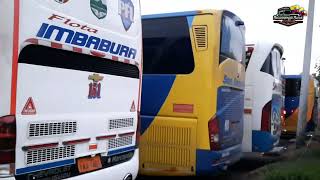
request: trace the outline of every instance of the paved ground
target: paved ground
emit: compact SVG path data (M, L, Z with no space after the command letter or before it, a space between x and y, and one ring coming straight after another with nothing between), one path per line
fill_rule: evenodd
M136 179L139 180L148 180L155 179L176 180L191 180L196 179L207 180L211 179L218 180L245 180L249 179L247 177L248 173L269 163L275 162L281 160L285 152L279 155L272 154L268 155L264 155L257 153L245 153L243 157L239 162L232 166L228 168L228 170L224 173L213 178L214 177L200 177L202 178L196 177L141 177L141 176ZM288 139L283 139L280 141L280 145L287 147L290 151L290 147L293 143Z

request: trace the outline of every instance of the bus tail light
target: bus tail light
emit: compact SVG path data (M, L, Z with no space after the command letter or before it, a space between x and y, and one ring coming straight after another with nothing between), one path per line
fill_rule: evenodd
M16 121L15 116L2 116L4 117L0 117L0 178L3 177L13 176L13 171L15 160L15 155L16 135Z
M285 120L286 110L283 109L285 108L281 108L281 123L284 124Z
M218 150L220 149L220 145L219 143L220 139L219 134L219 123L217 118L215 117L216 118L211 118L208 123L209 136L210 144L210 149L213 150Z
M261 131L266 131L270 132L271 126L271 101L270 101L263 107L262 111L261 126Z
M138 148L140 140L140 136L141 124L141 118L140 111L138 111L137 114L137 123L136 138L136 147Z

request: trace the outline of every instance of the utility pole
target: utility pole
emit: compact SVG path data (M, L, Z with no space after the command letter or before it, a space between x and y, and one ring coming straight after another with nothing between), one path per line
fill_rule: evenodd
M303 69L301 83L301 88L299 102L299 111L297 128L296 139L296 147L298 148L304 145L305 129L306 125L307 103L308 89L309 85L310 63L311 59L312 43L313 28L314 14L314 10L315 0L309 0L309 2L307 24L305 43L304 56Z

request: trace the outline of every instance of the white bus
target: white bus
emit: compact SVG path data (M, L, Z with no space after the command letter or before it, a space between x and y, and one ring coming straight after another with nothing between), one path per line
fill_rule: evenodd
M141 69L141 52L142 46L140 5L138 0L120 0L116 1L96 0L0 0L0 7L0 179L63 179L67 178L78 179L133 179L137 176L139 153L137 147L140 104Z
M281 77L284 73L284 69L282 59L283 49L281 45L272 43L261 42L253 45L247 45L246 73L245 88L245 98L244 121L244 135L242 147L243 152L270 152L278 144L281 132L281 117L284 104L284 97L282 91L282 81Z

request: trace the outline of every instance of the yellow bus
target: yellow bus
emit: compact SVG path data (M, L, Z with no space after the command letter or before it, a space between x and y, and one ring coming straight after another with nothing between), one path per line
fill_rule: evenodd
M143 40L144 58L141 113L140 172L144 175L168 175L172 176L187 175L211 175L225 169L231 164L239 160L241 156L241 146L243 134L244 87L245 71L244 63L245 55L245 29L243 21L230 11L205 10L201 11L184 12L143 16Z
M294 136L296 135L297 125L299 110L299 103L301 83L301 75L286 75L284 76L285 82L285 112L284 110L285 119L282 124L282 135L285 136ZM311 76L310 75L309 82L307 102L307 112L306 116L307 124L306 129L307 131L311 131L315 128L314 127L317 122L317 118L313 115L316 115L314 114L317 109L316 86L317 86L315 81L317 81Z

